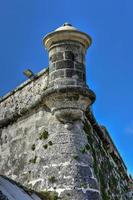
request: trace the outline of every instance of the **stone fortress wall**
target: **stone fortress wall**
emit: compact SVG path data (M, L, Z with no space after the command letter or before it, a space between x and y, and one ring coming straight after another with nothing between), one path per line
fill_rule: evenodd
M46 191L56 192L59 199L66 200L83 200L92 199L96 200L100 199L105 200L129 200L131 195L132 179L128 176L126 167L106 128L98 124L91 110L91 106L95 99L95 95L86 84L85 54L87 46L91 44L91 39L83 33L77 30L69 24L65 24L65 26L58 29L44 38L44 42L49 52L49 67L21 85L15 90L4 97L0 101L0 174L4 175L18 182L24 186L42 194Z

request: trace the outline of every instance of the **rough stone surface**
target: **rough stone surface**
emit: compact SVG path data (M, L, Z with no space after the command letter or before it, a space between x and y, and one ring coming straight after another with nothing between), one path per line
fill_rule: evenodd
M40 106L33 109L28 113L20 117L12 124L2 128L0 134L0 173L5 175L22 184L37 191L52 190L58 192L61 198L72 199L81 199L85 200L90 198L93 199L101 199L99 193L101 190L102 199L107 199L115 200L120 199L124 200L129 198L124 197L128 186L124 172L118 170L118 166L102 144L102 142L97 135L88 120L85 123L85 117L82 120L76 121L72 124L67 123L63 124L56 119L45 105L41 104ZM25 87L25 98L29 95L28 91ZM33 90L37 92L38 85L36 85ZM43 77L39 77L38 82L42 80ZM20 101L21 96L19 96L17 101ZM49 133L47 135L45 139L45 133ZM10 95L8 98L12 99ZM44 132L44 137L42 136ZM46 83L47 79L45 79Z
M93 161L93 168L95 176L99 182L101 194L103 200L106 199L117 200L121 199L122 200L130 199L126 196L128 191L129 181L128 183L127 173L123 167L122 162L120 167L117 163L116 157L110 154L107 147L99 137L92 127L88 120L87 119L84 123L84 130L87 135L88 141L88 150L92 153Z
M64 198L68 193L73 196L70 198L75 199L77 195L77 199L85 199L92 193L94 188L94 196L99 194L99 187L96 181L92 172L92 158L90 153L83 153L82 150L87 142L87 138L83 131L83 125L81 121L75 123L71 125L71 129L69 130L68 126L61 123L53 116L42 107L19 120L13 124L3 129L1 136L0 161L1 160L0 170L1 174L4 174L26 186L33 189L37 191L49 190L53 190L58 192ZM47 133L48 131L48 136L45 140L41 135Z
M77 85L84 86L86 85L85 68L84 62L85 53L83 45L79 43L72 41L65 41L65 43L61 42L52 47L49 51L49 63L50 73L49 86L51 87L56 86L56 87L60 85L61 82L62 84L63 85L67 85L66 84L68 81L70 85L70 83L69 79L71 79L71 85Z
M86 86L85 57L86 49L90 41L89 37L83 33L72 29L71 35L64 32L58 38L58 32L50 34L46 38L51 37L51 41L47 41L47 47L49 47L49 68L35 76L33 79L28 81L6 96L1 99L0 104L0 174L7 176L23 185L31 190L38 192L40 198L48 200L55 200L59 199L64 200L132 200L132 182L127 173L125 165L119 153L105 128L98 125L92 114L88 109L94 101L95 97L94 93ZM65 40L58 41L60 38ZM73 37L75 32L76 38ZM77 37L80 41L76 41Z
M0 127L7 122L8 125L9 123L9 122L18 118L18 116L20 116L25 112L30 110L31 108L36 107L36 105L41 99L45 90L46 90L48 83L48 81L47 70L43 70L43 71L39 73L37 77L32 81L28 81L21 85L13 91L11 92L7 95L3 97L0 101Z

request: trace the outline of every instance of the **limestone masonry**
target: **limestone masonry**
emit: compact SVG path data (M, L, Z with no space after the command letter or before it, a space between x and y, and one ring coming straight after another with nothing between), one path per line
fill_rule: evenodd
M70 24L66 23L44 37L43 42L48 51L49 59L49 66L35 76L25 82L13 91L0 99L0 192L0 200L55 200L59 199L64 200L129 200L133 199L133 179L128 175L126 167L106 128L98 124L91 110L91 107L96 98L94 93L86 83L86 72L85 57L87 48L91 45L91 38L85 33L78 30Z

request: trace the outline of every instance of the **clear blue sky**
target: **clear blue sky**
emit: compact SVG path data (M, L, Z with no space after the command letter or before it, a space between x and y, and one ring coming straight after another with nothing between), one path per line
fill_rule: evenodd
M42 39L44 35L53 30L67 21L81 30L90 34L93 40L93 44L88 51L86 60L87 72L87 78L89 86L94 90L97 96L97 99L93 107L95 115L99 123L104 124L108 129L127 166L129 172L133 174L133 91L133 10L133 0L49 0L5 0L0 2L0 96L5 94L27 79L21 74L26 68L30 68L35 74L48 65L48 58L47 53L42 44Z

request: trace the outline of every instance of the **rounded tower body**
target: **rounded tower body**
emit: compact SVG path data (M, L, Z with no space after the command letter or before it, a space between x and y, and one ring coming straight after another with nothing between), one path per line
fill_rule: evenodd
M52 87L56 87L68 85L85 87L86 85L85 61L85 59L86 49L90 46L91 42L91 38L87 35L86 34L79 31L71 25L67 23L66 22L63 26L57 29L53 32L47 35L44 39L44 43L49 53L49 86Z
M49 55L49 82L47 92L46 90L47 96L46 103L53 113L55 113L59 116L59 112L61 115L61 111L63 111L63 116L65 116L64 112L70 113L73 113L74 119L82 115L81 112L86 110L87 107L93 103L95 99L95 95L89 88L86 84L86 76L85 57L87 48L91 45L91 39L89 35L78 30L69 23L65 23L64 25L58 28L53 32L46 35L43 40L44 44L48 51ZM74 113L78 113L76 117Z

